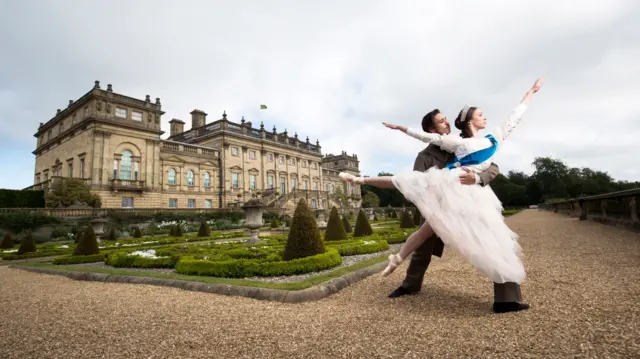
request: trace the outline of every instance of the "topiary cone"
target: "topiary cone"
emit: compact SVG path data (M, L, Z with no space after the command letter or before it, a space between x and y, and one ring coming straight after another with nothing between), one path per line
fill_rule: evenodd
M8 249L12 248L14 244L13 242L13 238L11 234L12 233L6 232L1 243L0 244L0 248L3 249Z
M416 208L413 212L413 222L415 226L419 226L421 222L421 215L418 209Z
M133 229L133 238L141 238L142 236L142 234L138 226L134 226Z
M209 237L211 233L210 229L207 222L204 220L202 220L200 225L198 233L198 237Z
M31 230L27 229L24 233L22 237L20 246L17 252L18 255L26 253L30 253L35 252L37 251L35 241L32 235L32 234Z
M105 239L114 241L117 240L118 236L117 236L115 228L112 227L109 231Z
M402 214L400 226L400 228L412 228L415 226L408 211L404 211Z
M73 253L74 256L81 255L90 255L99 254L99 250L97 241L95 233L92 227L88 226L83 233Z
M182 227L180 223L177 223L174 230L174 235L177 237L181 237L183 235L182 231Z
M347 235L344 226L336 208L337 207L332 207L326 229L324 239L326 241L343 240L347 238Z
M283 260L288 261L294 259L307 257L323 253L325 252L324 243L314 215L306 204L305 199L300 199L294 214L286 245L282 256Z
M353 231L353 229L346 215L343 215L342 218L342 222L346 233L352 233Z
M354 232L354 237L360 237L372 235L373 231L368 219L366 215L363 210L360 210L357 217Z

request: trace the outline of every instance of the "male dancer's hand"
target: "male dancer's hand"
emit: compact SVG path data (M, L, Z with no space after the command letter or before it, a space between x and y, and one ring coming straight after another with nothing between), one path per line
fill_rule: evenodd
M476 184L476 176L474 172L465 167L461 168L467 173L462 174L459 176L461 184L466 185L472 185Z

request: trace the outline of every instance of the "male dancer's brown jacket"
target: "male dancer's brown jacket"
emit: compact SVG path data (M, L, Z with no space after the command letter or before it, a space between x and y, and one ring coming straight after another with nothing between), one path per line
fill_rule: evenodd
M444 244L440 238L434 235L425 241L421 246L416 249L411 257L405 278L402 285L406 289L411 292L415 292L420 291L425 273L430 263L432 256L436 256L441 257L444 249ZM418 154L415 161L413 170L423 172L434 166L438 168L444 168L453 158L452 154L442 150L436 146L430 145ZM520 286L515 283L506 283L502 284L494 283L494 302L521 302L521 297ZM487 169L479 174L481 181L480 185L488 185L499 173L498 166L494 163Z

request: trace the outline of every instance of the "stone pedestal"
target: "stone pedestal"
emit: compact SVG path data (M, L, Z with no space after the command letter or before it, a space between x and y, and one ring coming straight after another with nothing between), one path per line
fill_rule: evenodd
M259 228L261 228L263 224L262 218L265 206L260 199L252 199L244 204L241 208L243 209L246 218L245 227L250 230L250 239L245 243L250 244L256 244L259 240Z
M326 229L327 223L325 217L325 211L322 209L320 209L316 211L317 216L316 220L318 228L323 230Z
M100 243L102 238L101 238L104 233L104 225L109 222L108 221L104 219L100 218L90 221L90 223L95 233L98 243Z

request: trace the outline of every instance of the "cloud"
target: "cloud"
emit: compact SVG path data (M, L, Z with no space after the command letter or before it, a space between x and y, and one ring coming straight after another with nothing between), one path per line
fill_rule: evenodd
M114 91L139 98L160 96L164 109L163 128L168 132L170 118L182 118L190 128L189 112L196 107L209 113L208 121L217 120L225 110L229 119L239 121L241 116L257 125L263 120L266 128L297 132L301 139L319 140L324 153L357 152L364 174L410 169L416 154L425 144L384 128L380 123L386 121L418 126L423 115L437 106L452 120L465 103L482 107L492 125L499 125L539 74L547 74L547 83L496 159L504 173L512 169L531 172L532 158L551 154L567 162L606 171L618 179L639 180L630 156L640 134L638 81L640 77L639 48L635 43L640 33L640 5L632 0L574 4L555 1L516 2L406 1L396 3L369 0L293 3L286 1L247 1L232 3L197 1L178 3L168 1L42 2L27 0L0 5L0 32L11 35L0 38L0 47L8 56L0 57L0 139L9 138L29 149L16 156L15 177L0 179L0 187L23 187L30 184L34 175L17 164L35 160L30 152L36 144L32 134L71 99L77 99L92 87L94 79L113 84ZM266 112L258 109L262 102L270 106Z

